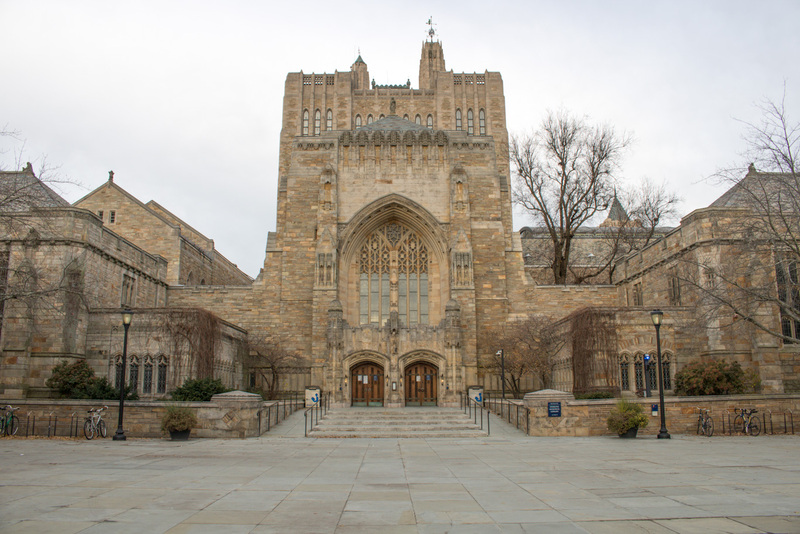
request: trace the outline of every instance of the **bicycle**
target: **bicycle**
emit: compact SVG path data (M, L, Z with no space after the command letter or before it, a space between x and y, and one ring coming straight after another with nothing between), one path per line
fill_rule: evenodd
M4 434L8 436L16 435L19 427L19 418L13 413L20 408L13 408L10 404L1 409L4 413L0 418L0 434Z
M108 405L101 408L93 408L89 410L84 425L84 434L87 440L94 439L95 435L99 435L104 439L107 435L107 431L105 421L102 420L101 411L108 409Z
M697 435L705 435L709 437L713 436L714 428L714 424L713 420L709 415L710 410L706 409L696 408L699 410L699 414L697 426Z
M760 417L752 415L758 411L755 409L748 410L744 409L738 409L739 414L734 419L733 424L733 428L736 432L756 436L760 434L761 427ZM737 413L737 409L734 407L734 413Z

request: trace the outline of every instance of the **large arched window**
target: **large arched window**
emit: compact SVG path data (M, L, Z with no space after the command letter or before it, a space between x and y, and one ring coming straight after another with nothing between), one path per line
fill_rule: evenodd
M468 135L473 135L474 131L474 118L472 109L468 109L467 116L467 127Z
M359 324L373 324L382 325L388 318L396 302L396 310L402 323L406 325L427 324L429 317L429 281L428 277L429 267L428 250L417 233L400 224L394 222L385 225L373 233L361 247L359 258Z
M362 126L362 119L360 115L361 114L357 114L355 120L355 127L358 128Z
M320 135L321 123L321 113L319 109L318 108L315 112L314 123L314 135L316 136Z
M309 130L309 114L308 110L304 110L303 115L302 135L304 136L308 136Z
M326 131L329 131L333 129L332 125L332 121L333 117L331 108L327 110L326 119Z
M479 131L481 136L485 136L486 134L486 126L485 113L484 109L480 109L479 114Z
M458 109L457 108L455 118L456 116L456 130L462 130L462 113L460 109Z

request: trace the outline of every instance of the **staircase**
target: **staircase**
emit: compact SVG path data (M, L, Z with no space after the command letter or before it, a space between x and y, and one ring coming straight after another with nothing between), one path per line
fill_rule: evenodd
M425 407L387 408L351 408L332 409L307 436L318 438L456 438L485 437L488 433L480 428L480 418L477 424L461 410L456 408Z

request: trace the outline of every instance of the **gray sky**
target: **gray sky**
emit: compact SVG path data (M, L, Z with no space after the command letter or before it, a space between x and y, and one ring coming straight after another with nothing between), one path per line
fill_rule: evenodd
M0 0L0 128L18 131L24 143L0 137L0 166L13 169L16 160L60 165L59 174L83 185L59 191L72 202L106 181L109 169L115 171L115 182L143 201L155 200L212 239L220 251L253 277L263 264L267 232L275 229L278 143L284 82L287 73L348 71L359 50L377 84L417 83L419 56L428 17L432 15L443 44L447 68L460 72L500 71L504 78L509 132L524 133L539 125L547 110L561 107L634 134L635 141L624 162L623 179L631 183L645 176L668 183L683 196L682 214L711 203L725 188L704 180L719 168L741 163L743 121L757 120L755 104L766 98L781 99L785 81L787 109L796 120L800 112L800 1L537 1L451 2L364 2L154 1L120 2ZM518 216L515 227L530 223Z

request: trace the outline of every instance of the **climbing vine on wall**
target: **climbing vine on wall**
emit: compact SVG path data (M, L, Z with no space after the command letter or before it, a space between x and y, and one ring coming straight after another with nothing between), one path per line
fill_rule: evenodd
M616 373L617 367L614 363L617 350L617 340L613 311L592 309L585 309L574 312L570 317L572 346L573 388L573 394L583 394L604 391L615 391L617 382Z
M198 309L182 309L170 311L161 315L161 328L164 332L167 339L171 345L171 353L177 357L173 358L173 376L183 376L184 372L199 379L206 378L213 378L215 354L217 350L221 335L221 324L219 318L206 310ZM186 369L181 368L185 365Z

